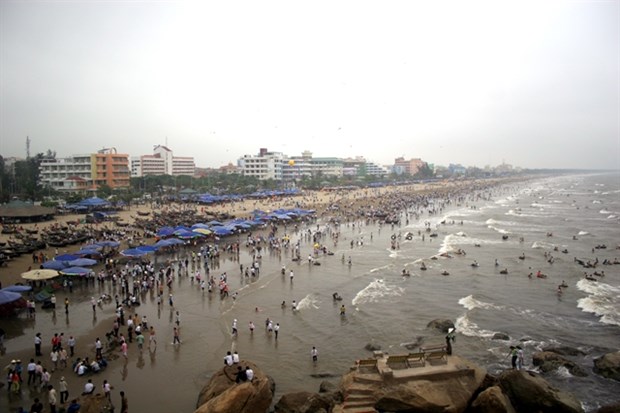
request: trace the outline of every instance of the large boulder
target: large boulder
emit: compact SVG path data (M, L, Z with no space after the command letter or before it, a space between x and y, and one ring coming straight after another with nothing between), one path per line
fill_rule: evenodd
M448 333L448 330L455 327L453 322L451 320L447 319L437 319L433 320L427 324L427 328L436 329L444 333Z
M308 392L295 392L285 394L281 397L274 407L276 413L313 413L322 411L329 412L333 406L333 402L319 394Z
M576 348L568 346L549 346L551 347L546 347L541 350L547 352L552 352L560 355L576 357L581 356L585 356L585 352Z
M196 413L220 413L233 412L243 413L266 412L271 404L275 390L275 384L272 378L266 375L252 362L244 360L232 366L225 366L214 374L199 394ZM254 379L250 382L235 383L235 379L238 366L251 367L255 374Z
M561 367L566 368L573 376L586 377L587 373L580 366L556 353L554 352L545 351L541 352L537 352L533 354L532 359L534 366L538 366L543 373L554 371Z
M566 393L553 387L539 375L533 372L518 370L510 370L501 374L498 379L502 390L509 398L515 409L520 412L561 413L584 413L580 403L572 394Z
M516 413L516 412L509 399L506 395L503 394L501 388L497 386L492 386L480 393L471 405L471 413Z
M604 377L618 381L620 381L620 351L608 353L598 358L594 359L594 372Z
M510 336L508 335L509 334L497 332L499 333L495 333L492 337L492 340L503 340L505 341L510 340Z

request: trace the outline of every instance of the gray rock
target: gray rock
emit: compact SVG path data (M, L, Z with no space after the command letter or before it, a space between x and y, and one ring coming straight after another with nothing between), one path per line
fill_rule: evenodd
M598 358L594 359L594 372L604 377L618 381L620 381L620 351L608 353Z
M331 410L332 404L329 400L316 393L304 392L296 392L294 393L288 393L283 395L274 407L276 413L313 413L323 411L327 412Z
M571 356L575 357L580 356L584 356L587 354L586 353L580 350L573 347L567 346L555 346L553 347L546 347L542 349L542 351L547 352L552 352L560 355L567 356Z
M519 370L508 370L500 375L498 379L503 393L507 395L516 411L521 412L562 413L583 413L583 409L579 401L572 394L566 393L552 386L538 374L532 372Z
M532 359L534 365L539 367L542 372L549 372L554 371L561 367L565 367L572 376L586 377L587 375L586 371L572 361L566 359L560 355L554 352L542 351L544 352L537 352L533 354Z
M455 327L453 322L451 320L447 319L436 319L434 320L433 320L427 324L427 328L436 329L442 332L443 333L448 333L448 330Z
M377 344L372 343L368 343L364 348L369 351L377 351L381 350L381 346Z
M499 386L493 386L488 388L479 394L471 405L471 413L516 413L515 410L507 396L503 394Z
M492 338L494 340L506 340L504 341L510 340L510 338L508 334L502 333L495 333Z
M333 383L328 381L322 381L320 384L319 389L319 393L326 393L333 392L337 390L337 386Z

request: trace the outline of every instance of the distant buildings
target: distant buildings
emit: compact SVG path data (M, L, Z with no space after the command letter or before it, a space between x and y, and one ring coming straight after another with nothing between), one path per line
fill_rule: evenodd
M170 175L174 176L185 175L194 176L196 168L193 157L184 157L174 156L172 151L168 147L161 145L156 145L153 150L153 154L136 157L131 157L131 177L140 177L150 175Z
M396 174L405 174L414 175L422 168L427 164L419 158L414 158L409 160L405 160L403 156L395 159L393 169Z
M288 156L280 152L271 152L262 147L257 155L245 155L238 160L238 168L241 174L258 178L262 180L269 179L290 181L307 177L315 177L319 176L330 177L335 177L365 175L373 175L380 176L389 174L388 169L367 161L362 157L344 159L333 157L313 157L311 151L304 151L301 156Z
M126 154L118 154L115 148L106 148L92 154L79 155L63 158L44 158L39 165L41 184L62 192L73 192L91 190L96 190L104 184L114 189L130 187L129 156Z

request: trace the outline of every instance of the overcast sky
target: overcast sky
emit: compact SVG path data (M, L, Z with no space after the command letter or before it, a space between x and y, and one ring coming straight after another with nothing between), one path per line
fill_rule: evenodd
M361 156L380 164L393 163L394 157L417 158L442 166L451 163L481 166L505 163L528 168L620 168L619 1L369 1L157 1L0 1L0 155L26 157L26 135L31 138L31 154L53 149L60 156L93 152L107 146L132 156L151 153L153 145L166 143L178 156L194 156L199 167L217 167L264 148L294 156L308 149L316 156Z

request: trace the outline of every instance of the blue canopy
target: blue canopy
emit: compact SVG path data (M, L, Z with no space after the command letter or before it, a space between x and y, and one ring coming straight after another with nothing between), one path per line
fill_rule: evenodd
M0 305L6 304L15 301L16 301L23 297L18 293L10 291L7 291L3 289L4 290L0 290Z
M125 256L132 257L141 257L148 254L149 252L137 249L138 248L131 248L133 249L128 249L121 251L121 254Z
M97 245L103 247L108 247L115 248L119 246L120 246L120 242L116 241L108 240L104 241L103 241L95 243L94 245Z
M210 226L206 224L202 223L197 223L193 225L192 225L190 229L193 230L198 228L205 229L210 229Z
M221 226L224 224L221 222L216 220L211 220L213 221L209 221L207 224L211 226Z
M8 291L18 293L31 291L32 287L31 286L23 285L11 285L0 290L1 291Z
M175 229L174 229L171 227L161 227L156 234L158 236L163 237L170 236L174 233Z
M92 255L101 255L100 252L94 249L83 249L76 252L74 253L79 256Z
M212 228L212 230L215 234L221 236L225 235L229 235L233 232L231 229L224 227L216 227Z
M202 236L201 234L194 232L190 230L182 229L180 229L176 231L175 230L174 235L180 238L192 238Z
M42 268L47 269L59 270L63 269L67 267L67 261L51 260L44 262L41 266Z
M161 240L160 240L153 245L156 248L160 248L169 246L174 245L171 243L172 239L163 239Z
M109 206L110 204L111 203L103 199L96 197L90 197L92 198L88 198L84 199L78 203L77 204L78 206L89 207L96 207Z
M175 238L167 240L167 241L169 244L170 245L181 245L185 244L185 241L180 240Z
M92 259L84 258L79 258L68 262L68 264L73 267L82 267L96 265L97 261Z
M70 261L76 259L81 257L79 255L69 254L63 254L55 257L54 260L59 261Z
M72 267L66 268L60 271L61 274L70 275L84 275L88 274L92 272L92 270L87 268L75 266L76 267Z
M157 247L148 245L142 245L144 246L139 246L135 248L135 249L146 252L148 253L157 251Z

